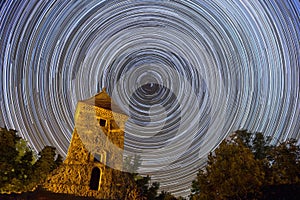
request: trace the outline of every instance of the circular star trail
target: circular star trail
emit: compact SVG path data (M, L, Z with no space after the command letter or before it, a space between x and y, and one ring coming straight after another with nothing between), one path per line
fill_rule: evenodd
M273 1L220 0L200 1L156 1L152 0L126 1L42 1L26 0L16 1L5 0L0 2L0 125L15 129L38 151L45 145L54 145L60 154L66 155L74 125L74 114L77 102L95 95L105 87L114 100L130 117L126 125L125 144L125 154L139 154L142 160L141 173L150 174L152 179L161 183L161 189L169 191L177 195L187 195L192 181L199 167L204 164L207 153L215 148L229 134L238 129L263 132L266 136L272 136L275 142L293 138L299 139L300 119L299 87L300 77L300 43L300 6L298 0Z

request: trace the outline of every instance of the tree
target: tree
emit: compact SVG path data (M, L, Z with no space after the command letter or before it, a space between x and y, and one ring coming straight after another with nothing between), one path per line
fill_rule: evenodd
M56 155L54 147L45 147L39 154L39 159L37 160L34 152L27 144L27 142L17 135L17 131L13 130L9 130L5 128L0 128L0 193L21 192L33 190L36 186L39 183L47 176L49 172L56 168L62 161L62 158L59 154L54 161L54 158Z
M246 131L248 130L237 130L234 135L248 148L249 148L254 155L255 157L255 159L259 159L261 160L265 158L270 150L271 146L270 147L271 137L269 137L265 138L263 134L260 132L253 133L249 132Z
M299 192L295 193L300 187L300 148L296 144L296 140L292 139L283 142L276 146L270 144L271 138L269 137L265 138L262 133L250 133L245 130L241 130L232 135L229 139L223 141L217 149L209 154L207 164L204 169L200 169L195 180L192 182L191 199L264 199L289 198L292 191L296 199L300 196Z
M140 161L141 157L140 156L136 154L136 155L133 156L135 157L129 156L125 157L124 161L123 162L123 170L130 173L135 174L137 174L137 172L139 168L141 165L141 159Z
M170 193L165 191L160 191L162 192L158 195L159 196L154 199L158 200L176 200L176 197L174 196Z
M14 177L14 175L13 171L15 170L14 166L18 153L17 149L15 148L20 139L21 138L16 135L16 131L12 130L9 130L2 128L0 130L0 139L1 137L0 144L0 172L1 178L0 187L4 184L10 179Z
M291 139L281 143L277 146L274 146L270 152L267 159L267 168L268 176L266 176L266 185L270 185L291 184L300 184L300 147L296 145L296 140Z
M216 150L214 153L210 153L205 170L200 170L195 181L192 184L194 194L192 195L192 199L247 199L256 198L260 193L260 186L263 184L264 174L261 163L255 159L250 149L246 147L241 139L234 134L229 140L224 140Z
M26 145L26 142L22 138L17 135L17 131L11 129L9 130L5 128L0 128L0 178L1 176L0 185L0 189L1 193L13 191L20 191L28 189L28 185L30 181L30 176L32 172L32 163L34 159L32 150Z
M37 182L40 182L44 180L50 172L57 168L62 162L62 157L59 155L56 157L55 148L51 146L45 146L41 151L39 154L39 158L33 166L34 170L33 169L34 176Z
M123 170L124 170L130 173L132 177L132 180L134 180L134 183L132 183L128 181L127 185L133 185L133 184L136 186L138 191L141 196L146 198L147 199L151 200L156 198L157 194L158 194L159 184L158 182L153 182L151 185L151 177L148 175L144 177L138 174L138 170L141 165L141 161L140 158L142 158L138 155L133 156L135 157L129 156L124 159Z

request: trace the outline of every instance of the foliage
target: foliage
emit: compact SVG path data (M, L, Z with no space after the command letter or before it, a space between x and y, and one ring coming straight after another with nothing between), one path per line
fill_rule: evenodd
M8 130L5 128L0 128L0 193L4 193L19 192L29 191L35 188L38 183L44 179L46 175L60 164L62 159L61 156L57 156L57 160L54 160L55 155L55 148L46 146L40 153L37 161L36 156L32 150L28 146L26 142L22 138L17 135L17 131L13 130Z
M123 171L125 171L133 174L137 174L137 172L140 166L141 166L141 162L140 158L142 158L138 155L133 156L135 157L129 156L125 157L124 161L123 162Z
M138 174L137 172L141 164L140 156L138 155L133 156L135 157L130 156L125 158L124 161L124 170L128 171L132 176L134 181L134 183L137 187L139 192L141 195L142 196L148 199L154 199L157 194L157 190L159 189L159 183L155 182L151 184L150 185L151 177L149 176L144 177Z
M207 164L204 169L200 169L195 180L192 183L192 190L191 199L259 199L264 197L264 193L268 193L267 189L274 185L300 184L300 149L295 140L290 140L283 142L277 146L270 145L270 138L265 138L262 133L252 133L242 130L235 133L228 139L224 140L216 150L209 154Z
M199 195L194 195L193 199L246 199L250 197L254 197L257 193L258 188L262 185L264 175L261 169L260 163L256 161L250 150L237 139L233 139L223 141L215 152L210 154L208 158L208 164L205 171L200 171L197 177L198 179L192 184L199 186L195 188L199 192Z
M163 192L158 196L159 185L161 185L157 182L155 182L151 183L151 178L149 175L145 176L140 176L137 172L141 164L140 156L136 155L134 157L130 156L125 158L124 161L123 167L124 170L129 172L133 178L134 182L135 183L126 183L128 184L132 184L136 185L137 188L140 195L141 196L149 200L160 199L170 199L171 194Z
M170 193L165 191L163 191L154 199L159 200L176 200L177 198Z
M234 136L238 138L235 139L239 139L246 147L250 149L256 159L260 159L261 160L265 158L272 147L270 144L271 140L271 137L269 137L265 138L263 134L259 132L255 133L246 132L248 131L246 130L239 130L235 132Z
M266 181L266 185L270 185L291 184L300 184L300 147L296 145L296 140L290 138L290 140L283 142L277 146L273 147L269 154L267 158L266 166L267 172Z
M45 146L39 154L39 158L33 166L34 168L34 173L36 180L41 179L39 180L44 180L51 171L52 171L59 166L62 162L62 158L59 154L55 160L54 158L56 157L55 148L50 146Z

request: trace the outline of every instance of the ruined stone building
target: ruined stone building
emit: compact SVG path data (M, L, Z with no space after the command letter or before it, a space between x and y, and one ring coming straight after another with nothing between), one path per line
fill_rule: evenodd
M121 189L126 181L126 174L120 171L122 168L124 141L124 128L127 117L118 106L114 104L112 100L104 89L102 92L89 99L78 102L75 117L75 127L73 132L71 141L66 158L63 164L51 174L44 185L47 190L57 193L61 193L72 194L80 196L91 196L102 199L117 199L124 194L124 188Z

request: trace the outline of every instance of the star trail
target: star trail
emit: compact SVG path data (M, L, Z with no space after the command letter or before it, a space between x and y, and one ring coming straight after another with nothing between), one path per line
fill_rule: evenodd
M74 115L78 101L92 97L104 87L117 104L130 116L125 129L125 154L139 154L143 162L139 173L151 175L153 180L161 182L161 189L169 191L176 195L189 195L191 182L200 166L204 164L207 153L215 148L229 134L238 129L247 129L254 132L262 132L267 136L272 136L275 143L290 138L300 139L300 100L299 96L300 74L300 16L300 4L298 0L252 0L157 1L153 0L119 1L71 1L5 0L0 2L0 125L17 130L37 152L45 145L54 145L62 156L66 155L74 125Z

